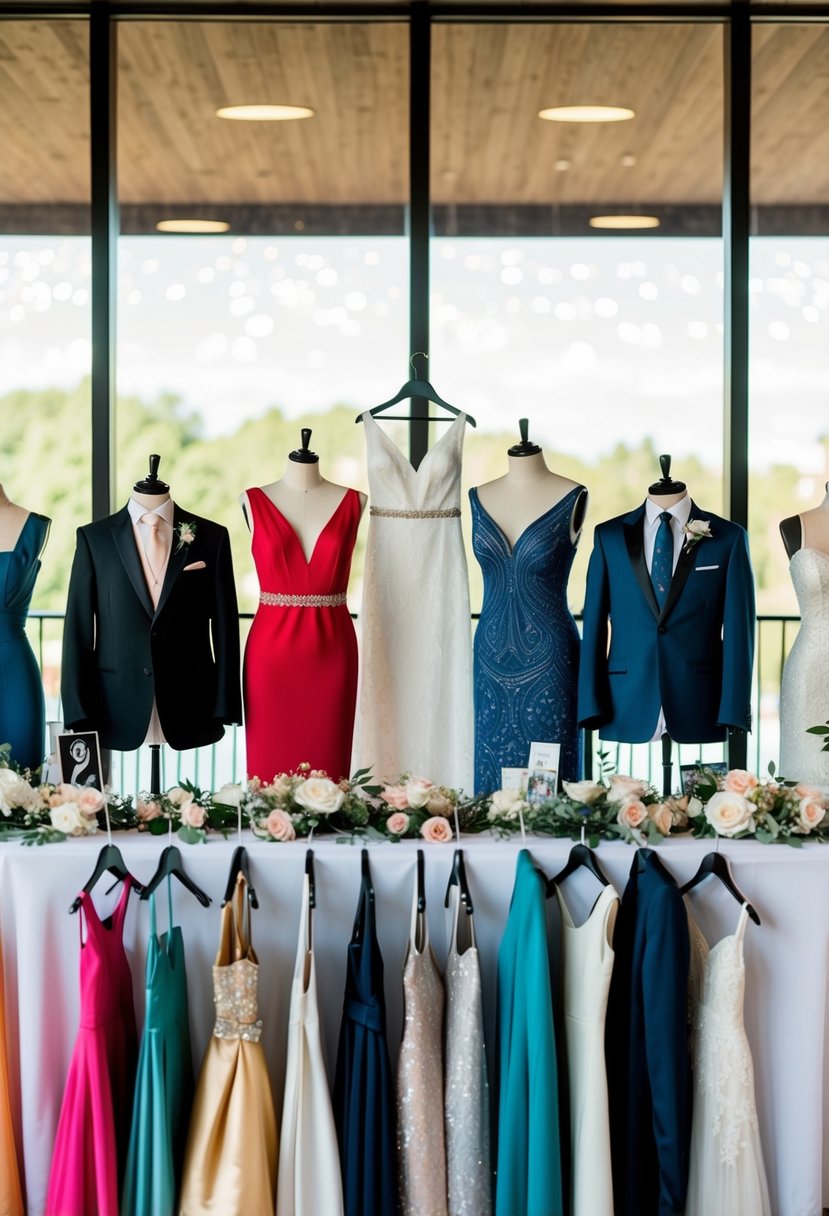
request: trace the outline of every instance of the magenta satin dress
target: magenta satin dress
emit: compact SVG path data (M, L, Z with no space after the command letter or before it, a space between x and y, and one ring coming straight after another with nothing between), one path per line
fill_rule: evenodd
M81 1011L80 1025L67 1079L52 1158L45 1216L119 1216L119 1198L129 1134L137 1051L131 975L123 943L123 928L131 885L128 877L113 915L102 923L89 894L81 893L81 933L86 922L87 938L81 945L80 966Z

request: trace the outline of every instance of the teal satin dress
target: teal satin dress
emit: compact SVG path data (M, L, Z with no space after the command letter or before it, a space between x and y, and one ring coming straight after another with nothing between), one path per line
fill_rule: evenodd
M150 933L146 966L146 1017L140 1049L121 1216L172 1216L177 1210L177 1195L193 1091L193 1081L184 950L181 929L172 923L172 895L168 878L169 929L159 938L156 929L155 895L150 895Z
M51 520L32 511L27 518L13 550L0 552L0 744L11 744L11 760L24 768L37 769L43 761L45 712L43 687L39 667L25 631L26 620L40 565L40 554L46 542Z
M546 880L535 866L527 849L518 854L510 911L498 955L497 1055L499 1071L499 1088L496 1216L564 1216L556 1045L546 927Z

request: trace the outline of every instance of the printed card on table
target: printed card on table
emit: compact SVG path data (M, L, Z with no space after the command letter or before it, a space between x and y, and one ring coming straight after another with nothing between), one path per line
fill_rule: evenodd
M501 788L505 790L516 790L526 794L529 772L527 768L506 767L501 767Z
M528 768L531 774L538 769L547 772L552 772L554 776L553 790L550 796L555 796L558 786L558 775L560 760L560 743L544 742L531 742L528 763Z

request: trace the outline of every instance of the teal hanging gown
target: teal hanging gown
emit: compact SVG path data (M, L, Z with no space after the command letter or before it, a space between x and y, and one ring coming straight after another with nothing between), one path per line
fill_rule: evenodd
M169 929L160 938L157 934L155 896L150 896L150 930L146 967L146 1009L144 1031L141 1041L121 1216L174 1216L193 1091L193 1079L189 1027L187 986L183 940L180 926L173 926L171 881L168 877Z
M558 1082L551 982L546 929L546 879L536 868L528 851L523 849L517 856L516 874L509 914L498 955L497 1057L499 1070L499 1088L496 1216L564 1216L559 1117Z

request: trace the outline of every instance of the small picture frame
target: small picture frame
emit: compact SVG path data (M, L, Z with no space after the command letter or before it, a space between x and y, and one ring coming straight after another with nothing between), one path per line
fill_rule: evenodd
M527 785L526 801L531 805L538 805L546 802L554 798L556 794L558 774L556 769L535 768L530 770Z
M501 767L501 788L505 790L515 790L525 794L527 789L529 770L526 768L510 767Z
M528 759L528 768L531 773L538 770L555 773L555 782L550 797L555 797L558 787L558 773L560 765L560 744L555 742L532 742Z
M67 784L91 788L104 792L103 774L98 731L61 733L57 736L58 754L62 781Z
M685 764L679 766L682 791L684 795L691 794L694 777L702 767L718 776L725 776L728 771L728 765L722 761L716 762Z

